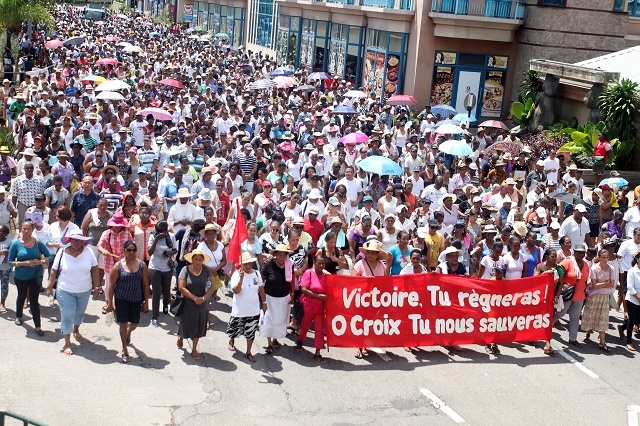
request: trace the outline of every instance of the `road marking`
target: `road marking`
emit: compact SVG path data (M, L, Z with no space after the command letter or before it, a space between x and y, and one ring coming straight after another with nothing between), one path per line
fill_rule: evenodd
M557 353L574 365L580 370L586 374L590 377L595 379L599 379L599 376L591 370L575 359L566 353L562 350L559 350Z
M391 358L387 355L385 351L379 348L370 348L371 350L377 354L385 361L391 361Z
M636 405L630 405L627 407L628 411L628 425L631 426L638 426L639 422L639 418L640 406Z
M440 410L458 424L466 425L467 423L463 418L452 409L448 406L439 398L429 390L424 388L420 388L420 392L430 400L431 404Z

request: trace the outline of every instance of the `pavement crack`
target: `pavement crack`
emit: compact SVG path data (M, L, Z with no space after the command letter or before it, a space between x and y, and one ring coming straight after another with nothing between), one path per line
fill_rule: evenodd
M265 362L267 369L267 373L275 382L284 394L289 408L288 413L293 413L293 405L292 405L289 392L285 389L283 385L284 381L276 377L276 376L269 363L269 357L265 357Z

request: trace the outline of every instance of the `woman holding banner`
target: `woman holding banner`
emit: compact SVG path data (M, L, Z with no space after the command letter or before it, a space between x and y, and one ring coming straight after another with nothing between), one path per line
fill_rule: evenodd
M382 244L376 240L371 240L364 243L359 252L365 257L359 260L354 264L351 275L354 276L374 277L381 276L385 276L387 272L385 265L382 260L387 258L387 254L381 248ZM356 348L355 358L361 359L364 356L368 356L367 348Z
M441 263L437 266L436 271L438 273L445 274L460 275L464 276L468 274L467 273L463 263L462 262L462 251L458 249L454 245L450 246L441 253L438 259Z
M422 253L420 249L415 248L410 251L410 263L403 267L399 274L400 275L408 275L428 273L429 272L427 268L421 264Z
M315 349L314 360L323 364L324 360L319 351L324 348L324 304L327 299L326 290L326 275L329 275L325 270L325 257L321 254L317 254L314 260L314 267L305 271L301 278L300 287L302 292L301 299L304 309L299 338L296 342L296 350L301 351L312 322L314 323L315 336L314 337L314 345Z

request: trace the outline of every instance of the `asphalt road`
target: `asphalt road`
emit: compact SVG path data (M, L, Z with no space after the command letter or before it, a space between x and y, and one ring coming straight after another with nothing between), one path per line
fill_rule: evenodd
M198 347L203 357L198 364L190 356L188 343L183 351L176 348L176 324L171 316L161 317L160 328L150 327L150 314L144 314L141 326L132 336L131 362L122 365L117 355L120 348L117 327L107 327L100 311L102 301L91 301L81 330L87 340L74 348L75 356L63 356L57 308L42 307L45 337L38 337L26 312L22 328L13 324L16 289L10 286L9 313L0 316L0 408L10 410L51 425L141 425L154 424L219 425L352 424L449 425L458 423L476 425L580 424L637 425L640 406L638 356L627 351L612 327L619 322L619 314L613 312L611 329L607 337L613 351L605 355L594 342L581 349L567 349L567 333L562 324L554 332L554 347L563 351L552 358L526 343L503 345L499 356L487 355L482 346L464 346L460 353L433 346L410 354L401 349L373 352L362 360L356 359L352 349L332 349L324 354L327 362L321 365L314 361L311 338L302 352L297 352L292 339L284 339L284 346L272 355L264 355L265 339L257 338L257 363L250 363L244 357L245 341L238 338L236 352L227 351L227 339L224 333L229 316L231 300L225 296L214 304L211 330Z

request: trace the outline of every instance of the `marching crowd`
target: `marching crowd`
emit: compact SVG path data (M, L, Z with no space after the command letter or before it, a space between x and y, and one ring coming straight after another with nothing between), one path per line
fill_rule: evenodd
M20 53L52 66L23 74L18 85L4 79L5 118L15 135L17 150L4 141L0 145L0 312L4 313L11 278L17 289L15 324L22 325L24 308L29 307L37 335L41 335L39 296L42 290L59 305L65 354L73 355L72 337L81 342L80 324L90 299L104 297L103 314L116 315L125 363L132 334L151 301L151 326L161 327L170 310L179 317L178 348L191 338L193 359L199 360L198 340L206 335L214 296L218 290L233 294L228 349L235 350L238 337L246 338L246 359L256 361L251 348L258 332L266 341L266 354L279 350L286 335L293 335L300 351L313 324L315 359L323 363L326 274L373 276L438 273L501 280L548 274L554 277L556 319L568 316L571 346L583 347L577 336L581 327L587 343L596 331L598 348L610 351L605 339L611 308L624 312L625 322L617 328L629 351L634 351L633 332L640 320L640 196L629 206L628 185L614 185L615 175L590 192L573 162L551 150L536 159L516 135L496 126L474 130L426 107L417 114L405 106L389 105L375 92L344 96L357 88L337 77L315 79L306 72L276 65L271 58L182 30L153 23L149 18L111 14L102 22L84 20L79 9L57 5L54 36L36 29ZM238 263L226 259L240 216L247 227ZM374 156L391 160L399 170L390 176L358 165ZM453 155L438 148L450 138L468 146L470 155ZM289 75L291 84L259 86L275 75ZM596 148L606 160L610 147L603 134ZM99 89L102 81L119 83L110 90ZM49 48L48 41L80 40ZM542 350L551 356L555 351L547 340ZM487 345L487 353L499 353L498 345ZM357 349L356 358L368 355L366 347ZM441 133L452 125L460 131Z

